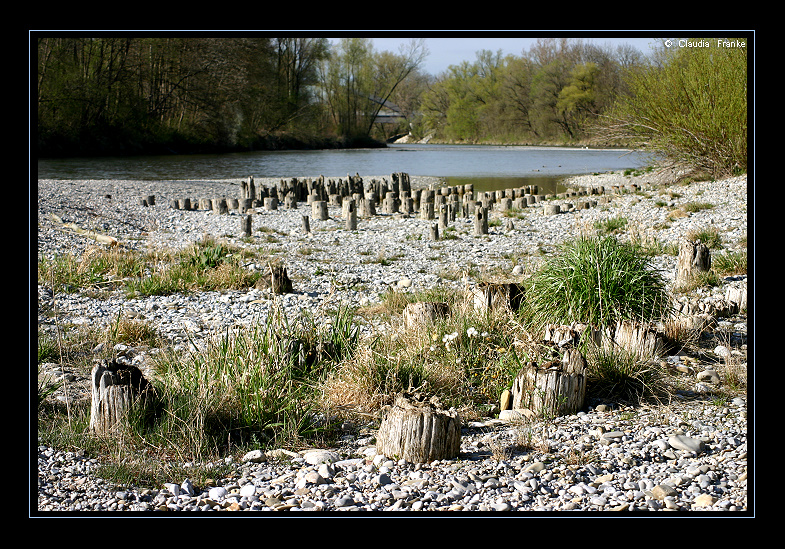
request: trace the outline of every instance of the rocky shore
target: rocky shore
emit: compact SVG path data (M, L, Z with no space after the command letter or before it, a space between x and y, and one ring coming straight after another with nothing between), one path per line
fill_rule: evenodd
M252 455L236 461L234 475L194 488L186 478L152 489L112 486L90 474L98 462L88 456L38 446L38 493L36 511L148 511L277 510L321 512L342 511L629 511L686 510L750 512L747 500L747 399L745 393L718 404L702 373L731 358L746 367L747 315L728 308L728 296L747 283L745 275L723 279L721 286L684 297L684 310L712 326L705 339L712 367L678 356L662 358L691 378L691 390L681 392L670 406L644 409L592 404L580 413L540 425L523 426L496 418L464 425L460 459L417 465L375 455L373 432L348 433L339 447L284 456ZM627 220L626 232L646 241L674 243L691 231L712 227L720 233L724 249L737 249L747 238L747 176L663 188L653 176L629 177L618 174L573 177L568 186L581 189L637 186L640 192L607 193L603 201L583 209L574 195L526 205L513 216L492 208L488 235L475 236L471 219L459 217L450 223L449 238L430 239L432 220L401 214L359 216L356 230L346 229L340 206L328 206L328 220L310 219L310 233L303 230L302 217L311 213L311 206L252 210L253 237L243 237L239 209L220 214L208 209L185 210L171 207L171 200L241 196L241 181L38 181L38 259L68 253L81 254L97 241L61 228L67 224L116 239L120 245L138 249L186 247L210 234L236 246L260 248L285 261L295 291L275 298L262 289L126 299L120 292L99 299L81 292L56 296L59 323L108 325L122 314L145 319L175 346L209 335L217 329L256 322L277 305L294 315L339 302L353 306L372 306L386 290L415 291L442 285L463 288L481 278L510 278L532 268L562 242L606 219L621 216ZM533 433L545 441L536 451L500 455L499 449ZM38 285L38 322L46 330L55 295ZM123 349L116 351L142 368L149 360L148 349ZM657 255L655 264L672 281L676 268L676 256ZM440 188L439 179L411 177L413 188ZM685 211L684 216L668 216L676 207L697 203L712 206ZM545 205L560 204L560 214L546 215ZM79 372L66 372L78 388ZM141 200L152 195L156 204L143 206ZM42 369L63 374L53 364ZM248 269L266 269L265 265L248 264Z

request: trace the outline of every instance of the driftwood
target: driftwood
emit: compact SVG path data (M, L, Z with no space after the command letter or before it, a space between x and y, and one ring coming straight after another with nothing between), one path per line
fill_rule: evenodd
M442 410L436 402L419 402L399 395L392 407L387 410L381 423L377 436L377 452L391 458L402 459L412 463L426 463L441 459L451 459L457 457L460 451L460 439L461 435L460 418L456 412Z
M439 302L418 302L409 304L405 307L403 312L404 324L407 329L428 325L440 318L447 317L450 313L450 308L447 303Z
M136 366L103 361L94 366L92 373L92 392L91 413L89 426L91 431L100 435L111 435L123 432L128 425L129 414L134 413L148 414L154 409L152 406L155 400L154 388L144 377L141 371Z
M61 224L62 228L55 227L55 229L62 232L81 236L94 239L94 240L113 246L117 246L119 242L115 238L88 230L84 229L73 223L64 223L60 217L54 214L50 214L51 219L56 222Z

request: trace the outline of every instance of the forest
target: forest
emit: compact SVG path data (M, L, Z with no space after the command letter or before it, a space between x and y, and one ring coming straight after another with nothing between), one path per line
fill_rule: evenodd
M745 38L732 38L733 47L723 47L718 39L706 39L710 48L661 48L646 56L632 47L603 47L568 38L543 38L518 56L485 50L436 76L421 71L428 52L423 39L413 39L398 52L376 51L370 38L345 38L332 45L326 38L250 36L111 36L83 37L68 34L55 36L36 35L31 38L32 78L37 101L32 146L38 156L122 154L177 154L258 150L384 146L393 136L409 135L411 139L455 143L614 145L651 148L675 163L688 163L717 175L747 170L747 56L751 46Z

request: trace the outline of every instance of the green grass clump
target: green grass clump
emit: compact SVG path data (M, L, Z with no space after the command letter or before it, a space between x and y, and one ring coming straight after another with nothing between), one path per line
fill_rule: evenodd
M600 237L583 236L564 244L560 253L545 263L541 269L534 274L528 283L524 311L536 327L551 323L569 324L573 322L580 322L602 327L610 326L623 319L646 321L658 320L665 317L669 310L669 302L664 278L652 267L648 254L637 246L621 242L611 236Z

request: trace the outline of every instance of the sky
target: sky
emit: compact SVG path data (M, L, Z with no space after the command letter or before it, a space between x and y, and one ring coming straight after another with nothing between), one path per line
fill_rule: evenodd
M484 35L478 31L455 33L444 33L440 31L430 35L418 31L408 32L403 30L399 36L388 35L388 31L375 35L372 30L360 35L371 38L374 50L398 53L401 46L409 43L412 37L425 39L429 54L421 68L422 72L436 75L447 70L450 65L457 65L464 61L472 62L476 61L476 53L481 50L488 50L494 53L502 49L502 56L510 54L519 56L537 42L538 38L545 38L567 36L571 38L580 38L585 42L593 43L599 46L628 44L647 55L657 39L653 36L649 38L636 33L631 33L626 37L614 31L604 36L591 30L584 35L571 33L563 34L556 33L537 35L522 32L517 36L510 33L501 34L493 32ZM350 34L357 36L359 31L355 31ZM447 34L441 38L439 34Z

